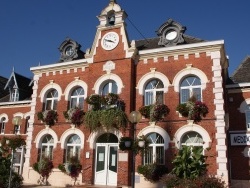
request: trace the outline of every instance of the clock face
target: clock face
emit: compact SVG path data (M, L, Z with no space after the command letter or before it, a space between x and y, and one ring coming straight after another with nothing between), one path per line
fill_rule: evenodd
M174 40L177 36L177 31L173 30L171 30L167 32L166 37L167 40Z
M110 33L106 33L103 37L101 41L101 43L102 47L106 50L111 50L113 49L118 45L119 41L119 37L117 33L113 32L108 32Z
M74 52L73 47L72 46L68 46L65 51L65 53L67 56L71 56Z

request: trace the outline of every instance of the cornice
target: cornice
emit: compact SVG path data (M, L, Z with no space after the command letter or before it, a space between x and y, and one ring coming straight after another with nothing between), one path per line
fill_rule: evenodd
M71 70L77 69L79 68L84 69L89 66L88 63L88 59L79 59L81 60L76 60L68 62L58 63L56 63L48 65L33 67L30 68L30 69L35 75L43 73L56 72L56 71Z
M220 41L206 42L191 44L187 44L178 46L168 47L156 48L158 49L143 50L139 51L140 59L147 59L157 57L165 57L182 55L187 54L194 54L198 53L207 52L221 51L223 47L225 41L221 40Z

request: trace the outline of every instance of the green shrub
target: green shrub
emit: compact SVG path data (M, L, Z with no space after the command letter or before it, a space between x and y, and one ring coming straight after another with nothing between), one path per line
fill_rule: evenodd
M155 182L159 181L162 176L167 173L167 169L164 165L160 165L153 163L154 164L140 165L137 167L137 171L138 173L143 175L145 179L146 180L151 182Z

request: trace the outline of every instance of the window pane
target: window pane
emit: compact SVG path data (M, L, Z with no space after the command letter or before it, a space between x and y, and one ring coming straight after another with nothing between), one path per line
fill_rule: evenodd
M157 91L156 94L156 102L159 104L163 104L163 91Z
M193 88L193 94L196 98L197 100L201 101L201 88Z
M153 162L153 147L149 147L147 151L145 152L144 159L144 165L147 164L152 164Z
M46 103L46 110L51 110L52 105L52 101L51 100L47 100Z
M153 93L151 92L146 92L145 95L145 105L149 105L153 104Z
M165 157L164 152L164 146L158 146L160 147L156 147L156 163L159 164L164 164L164 155Z
M71 108L73 108L77 107L77 98L71 98Z

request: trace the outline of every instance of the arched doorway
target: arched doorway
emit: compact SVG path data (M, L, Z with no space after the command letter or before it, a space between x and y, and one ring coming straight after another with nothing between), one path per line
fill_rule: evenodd
M118 160L117 162L118 156L117 158L118 152L118 139L114 134L108 133L106 133L97 138L96 144L95 171L95 184L98 185L107 185L116 186L117 184L117 170Z

